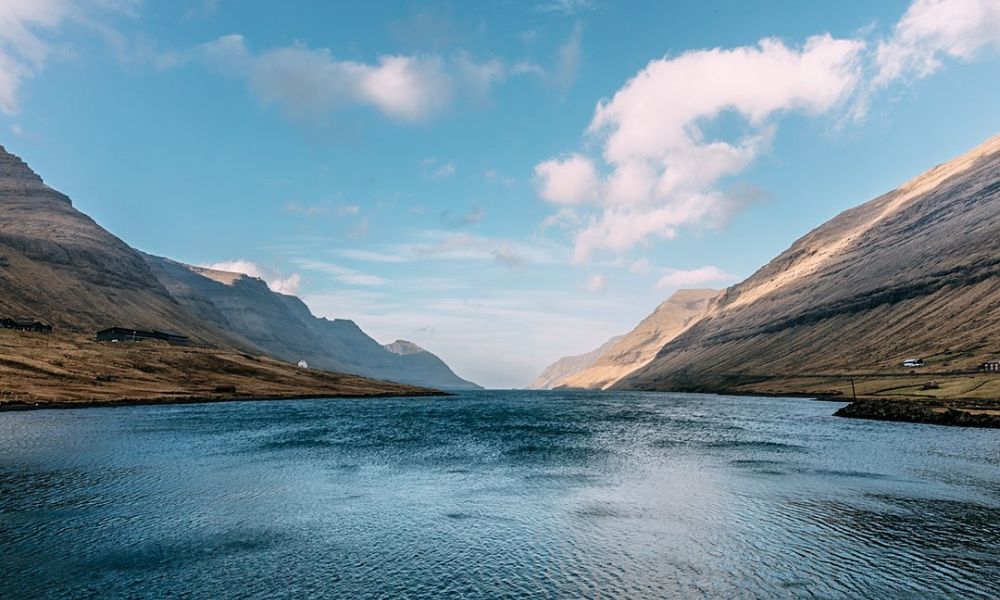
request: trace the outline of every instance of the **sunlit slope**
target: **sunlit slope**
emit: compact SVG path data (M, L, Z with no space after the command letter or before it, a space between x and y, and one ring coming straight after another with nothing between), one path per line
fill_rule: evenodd
M900 362L907 357L924 357L929 372L971 368L1000 354L1000 142L1000 135L960 157L937 167L878 198L843 213L798 240L791 247L745 281L726 290L704 318L663 347L654 360L615 386L630 389L722 389L739 378L793 374L902 371Z

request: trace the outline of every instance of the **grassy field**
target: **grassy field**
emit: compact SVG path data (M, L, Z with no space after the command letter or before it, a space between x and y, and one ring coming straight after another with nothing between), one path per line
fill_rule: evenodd
M231 351L208 348L171 346L161 342L118 343L97 342L88 336L62 333L40 334L0 329L0 409L71 404L160 403L260 398L425 395L438 393L432 390L349 375L300 368L277 360Z
M824 374L763 377L734 385L733 389L740 392L832 397L852 400L855 392L858 398L903 400L907 399L974 400L995 401L1000 402L1000 374L976 372L970 373L944 373L920 372L911 374L880 374L872 373L833 375ZM932 380L937 388L925 385Z

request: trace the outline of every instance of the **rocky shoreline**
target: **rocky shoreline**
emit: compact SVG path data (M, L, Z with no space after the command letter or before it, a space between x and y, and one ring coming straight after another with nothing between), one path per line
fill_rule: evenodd
M837 410L835 416L850 418L943 425L965 427L1000 428L1000 402L949 400L900 400L878 399L859 399Z

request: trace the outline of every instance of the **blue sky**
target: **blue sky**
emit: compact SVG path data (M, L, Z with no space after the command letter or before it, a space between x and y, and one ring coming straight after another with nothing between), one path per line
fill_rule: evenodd
M721 287L746 277L811 228L1000 132L1000 2L996 0L908 0L875 2L617 2L604 1L289 3L224 0L1 0L0 10L0 140L105 227L139 249L196 264L220 264L265 278L274 289L297 293L321 316L352 318L380 342L409 338L443 357L459 374L490 387L523 386L557 356L585 351L630 328L678 287Z

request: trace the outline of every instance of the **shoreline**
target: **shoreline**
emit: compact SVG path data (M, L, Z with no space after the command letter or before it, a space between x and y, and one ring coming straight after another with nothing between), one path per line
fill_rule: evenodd
M236 402L252 402L298 400L317 400L407 398L436 397L447 397L455 394L442 391L430 390L426 392L399 393L383 392L371 394L295 394L283 395L279 394L234 396L190 396L147 398L126 398L119 400L52 401L46 402L15 401L0 403L0 413L41 410L57 410L146 406L208 404Z
M896 400L860 398L837 410L833 415L838 417L895 422L904 422L959 427L967 427L1000 429L1000 403L995 403L991 406L984 406L982 401L958 400Z

